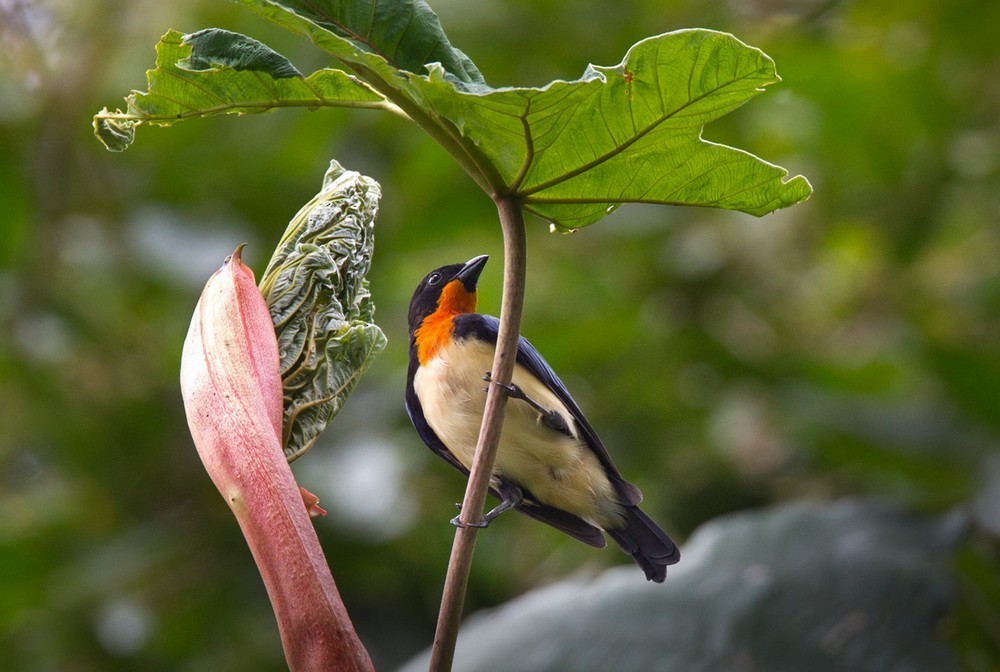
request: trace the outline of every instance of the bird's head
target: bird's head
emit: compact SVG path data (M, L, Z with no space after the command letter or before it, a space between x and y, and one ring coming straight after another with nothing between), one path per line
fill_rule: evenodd
M412 297L409 308L408 319L411 334L421 325L426 317L435 313L453 315L475 311L477 302L476 286L480 275L488 259L488 255L480 255L467 262L443 266L432 271L420 281Z

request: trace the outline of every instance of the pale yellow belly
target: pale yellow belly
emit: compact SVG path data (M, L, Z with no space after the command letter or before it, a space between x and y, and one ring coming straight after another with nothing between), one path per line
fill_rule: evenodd
M516 482L529 490L540 502L569 512L602 527L616 526L621 517L621 506L604 470L594 454L577 435L578 429L570 414L560 400L523 367L516 365L512 381L530 397L546 408L556 410L564 417L575 436L566 436L543 424L539 413L523 400L508 399L494 472ZM428 424L462 464L471 468L486 399L484 375L492 366L493 347L468 338L441 349L436 357L418 370L414 379L414 388Z

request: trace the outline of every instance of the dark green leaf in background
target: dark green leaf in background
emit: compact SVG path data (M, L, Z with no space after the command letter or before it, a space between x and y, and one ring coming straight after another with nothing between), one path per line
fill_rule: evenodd
M471 618L459 635L455 672L558 671L592 672L706 672L720 670L766 670L770 672L887 672L948 672L958 667L940 635L940 624L957 597L945 562L962 538L965 518L960 514L925 520L880 502L845 500L831 505L796 504L720 518L701 527L684 547L682 563L671 569L663 586L649 586L632 566L609 570L592 581L565 581L527 594L496 610ZM426 660L417 658L403 672L426 669Z
M332 162L324 178L322 190L293 217L259 283L271 311L277 333L284 391L283 449L291 461L308 450L343 405L371 361L385 347L386 338L373 322L374 306L366 278L374 249L374 226L381 190L377 182Z

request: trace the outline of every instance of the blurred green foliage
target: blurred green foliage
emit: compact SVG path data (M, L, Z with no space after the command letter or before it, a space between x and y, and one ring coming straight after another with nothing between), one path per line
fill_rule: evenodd
M379 668L386 670L429 643L453 532L448 523L465 482L423 447L401 408L406 358L405 310L412 288L429 268L484 253L500 257L501 243L493 206L435 143L401 120L376 112L300 111L192 122L170 129L145 129L141 143L123 155L109 154L92 138L90 116L144 79L157 39L170 27L187 32L214 25L256 36L307 71L326 65L322 52L227 2L11 0L0 8L0 670L271 670L285 665L264 590L239 531L201 467L187 433L177 382L181 342L204 280L240 242L251 243L244 259L260 273L289 219L316 191L331 157L382 182L384 193L370 283L389 345L324 438L293 469L331 512L318 528L344 599ZM996 670L1000 613L997 491L1000 432L1000 51L1000 3L960 0L885 4L766 0L745 2L432 1L452 42L471 56L492 85L533 85L580 76L588 62L613 65L630 45L649 35L692 25L729 31L773 56L784 82L706 131L706 139L743 147L810 178L817 192L808 203L760 219L729 212L629 206L574 236L551 235L541 221L529 222L528 290L523 329L565 379L629 479L643 488L649 513L680 538L718 514L788 500L875 494L930 513L972 502L983 527L954 561L968 598L946 625L967 670ZM515 515L479 536L468 609L497 605L533 586L629 560L612 550L596 551ZM489 265L482 279L481 308L497 313L501 265Z

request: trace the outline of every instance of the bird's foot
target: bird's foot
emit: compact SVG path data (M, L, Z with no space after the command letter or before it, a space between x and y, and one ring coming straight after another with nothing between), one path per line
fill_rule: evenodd
M492 381L492 375L490 371L486 371L482 379L488 383ZM488 392L489 387L488 385L482 389L483 393Z
M510 398L521 400L525 402L539 413L543 424L557 432L572 437L572 432L566 419L557 411L546 408L526 394L521 387L512 383L506 385L496 381L495 384L504 390ZM490 371L485 373L483 379L488 382L493 382ZM483 389L488 392L488 387Z
M472 527L481 529L489 526L489 521L485 520L485 518L478 521L466 523L462 522L459 515L451 519L450 523L456 527L461 528Z
M492 382L506 392L509 397L517 399L524 400L538 410L545 411L532 400L528 397L518 385L512 383L506 384L497 381L493 381L491 372L487 370L482 379L488 383ZM489 391L487 386L483 391Z
M502 488L503 498L501 502L495 507L483 515L479 521L471 522L465 522L461 521L461 514L451 519L450 523L457 527L473 527L482 529L488 527L491 522L500 515L505 512L520 505L524 497L523 491L520 487L512 486ZM462 503L455 503L460 512L462 508Z
M456 527L462 528L464 527L487 528L491 519L488 519L484 516L481 520L473 522L467 523L460 520L461 515L460 513L450 520L450 523ZM456 507L460 512L462 508L462 503L456 503Z

